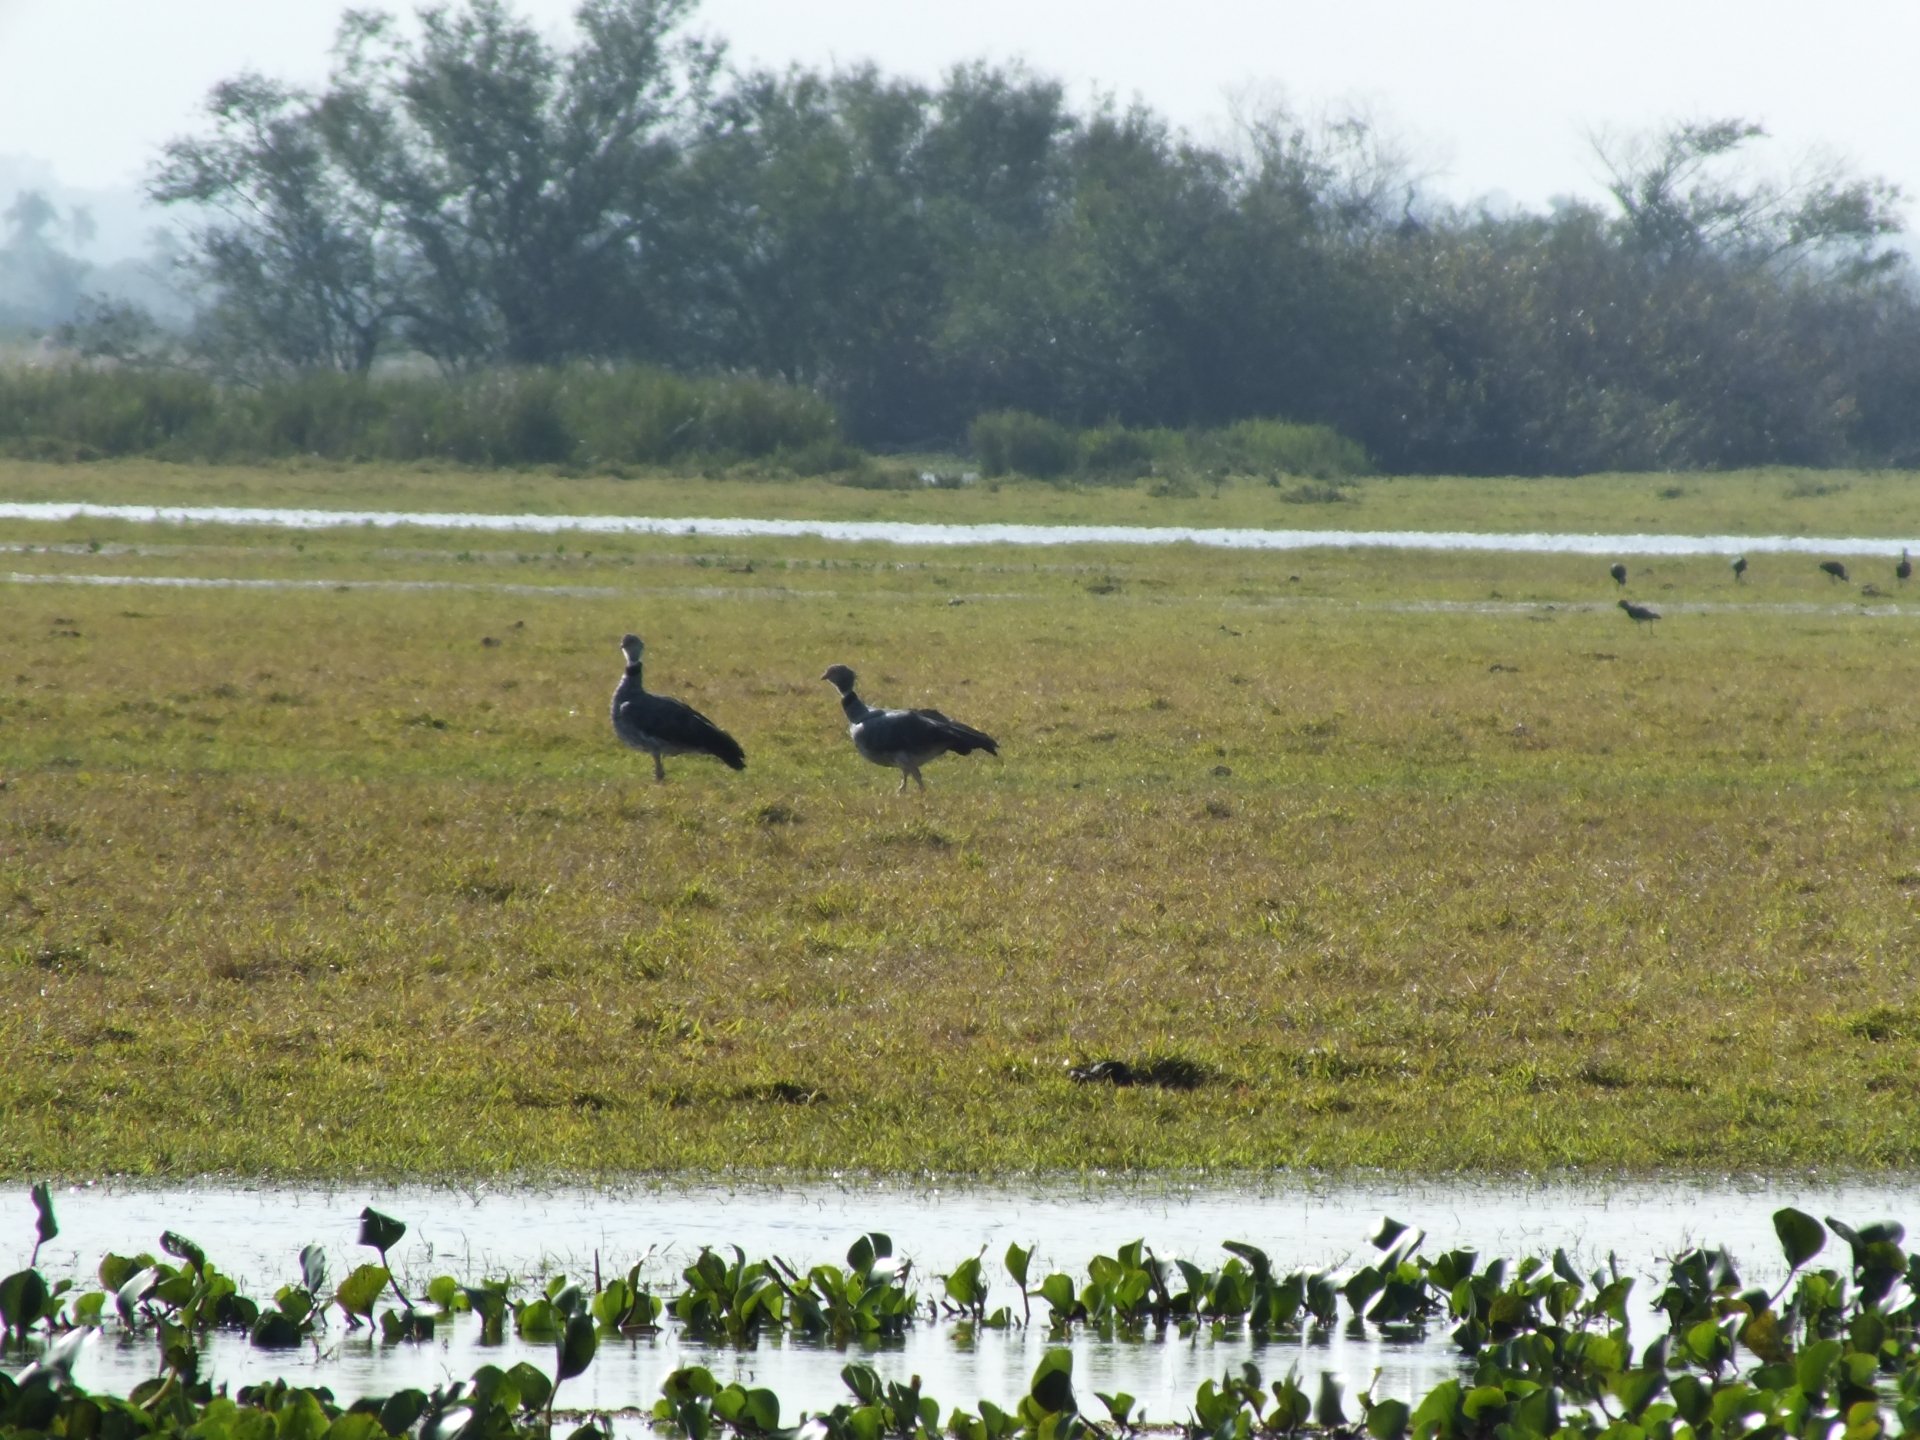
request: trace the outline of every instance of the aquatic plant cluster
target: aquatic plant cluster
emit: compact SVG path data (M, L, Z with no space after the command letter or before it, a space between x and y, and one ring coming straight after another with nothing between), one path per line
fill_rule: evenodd
M1295 1369L1269 1384L1251 1362L1199 1387L1180 1429L1187 1440L1244 1440L1318 1430L1381 1440L1538 1437L1845 1436L1849 1440L1920 1431L1920 1254L1908 1254L1898 1223L1853 1227L1784 1207L1772 1217L1789 1272L1776 1290L1745 1286L1726 1251L1694 1247L1674 1257L1652 1307L1666 1328L1636 1350L1628 1307L1636 1280L1613 1265L1583 1274L1564 1252L1510 1262L1459 1249L1427 1257L1422 1233L1386 1219L1371 1240L1379 1258L1345 1275L1277 1272L1259 1247L1231 1241L1218 1268L1161 1259L1141 1240L1090 1261L1084 1279L1031 1273L1032 1252L1010 1245L1003 1261L1016 1303L989 1305L995 1287L977 1254L921 1292L885 1234L861 1235L839 1267L700 1251L672 1295L655 1295L640 1270L587 1285L558 1274L522 1297L509 1282L434 1277L417 1299L401 1289L387 1260L407 1226L369 1207L361 1216L360 1242L380 1255L330 1287L318 1249L301 1252L301 1274L263 1303L243 1297L194 1242L167 1231L158 1256L105 1256L98 1290L81 1291L30 1266L0 1281L0 1348L33 1360L16 1374L0 1373L0 1435L110 1440L185 1434L201 1440L378 1440L416 1433L426 1440L549 1436L561 1386L589 1369L602 1339L653 1334L669 1322L706 1341L746 1346L774 1331L834 1344L890 1339L922 1320L971 1327L1043 1326L1049 1339L1211 1329L1286 1339L1339 1325L1413 1339L1446 1324L1468 1372L1412 1399L1343 1391L1324 1373L1311 1394ZM1089 1440L1131 1436L1149 1422L1127 1393L1076 1394L1070 1349L1049 1348L1015 1407L952 1408L857 1361L840 1372L852 1398L786 1428L772 1390L719 1381L700 1365L672 1371L648 1417L658 1429L697 1440L807 1435L813 1440ZM338 1310L350 1331L373 1325L391 1345L424 1340L459 1314L478 1315L485 1338L498 1342L510 1321L523 1339L553 1346L553 1368L481 1366L467 1381L339 1403L329 1389L276 1382L218 1391L199 1375L199 1341L210 1328L242 1329L263 1349L300 1345ZM88 1336L108 1327L157 1340L160 1371L124 1397L87 1394L72 1382L73 1362ZM40 1244L59 1232L47 1187L34 1186ZM609 1435L611 1416L587 1414L572 1440ZM1836 1266L1811 1268L1833 1236L1845 1247Z

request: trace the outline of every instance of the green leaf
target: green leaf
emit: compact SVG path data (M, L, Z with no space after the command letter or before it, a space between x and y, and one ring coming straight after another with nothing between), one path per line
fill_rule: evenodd
M572 1378L584 1372L592 1362L597 1348L597 1330L591 1314L577 1313L568 1317L564 1333L559 1343L558 1366L556 1383Z
M196 1274L203 1272L206 1266L205 1252L190 1239L174 1231L165 1231L161 1237L161 1247L164 1252L185 1260Z
M325 1440L388 1440L389 1433L375 1414L349 1411L334 1418L325 1435Z
M1786 1207L1774 1212L1773 1223L1791 1271L1797 1270L1822 1249L1826 1239L1826 1231L1817 1219L1793 1207Z
M1034 1373L1030 1389L1031 1398L1041 1410L1050 1414L1074 1414L1077 1409L1071 1386L1072 1353L1069 1349L1055 1348L1046 1352Z
M519 1407L524 1410L535 1411L543 1409L551 1401L556 1385L540 1369L522 1360L505 1372L505 1378L517 1393Z
M397 1436L409 1431L425 1412L429 1402L427 1394L415 1387L394 1392L382 1404L378 1413L380 1422L389 1435Z
M981 1258L974 1256L963 1262L944 1278L944 1288L948 1297L963 1308L972 1309L984 1299L986 1288L983 1280Z
M1102 1402L1112 1420L1123 1427L1127 1426L1135 1403L1135 1398L1130 1394L1123 1392L1114 1393L1096 1392L1097 1396Z
M1509 1402L1506 1393L1499 1385L1475 1387L1467 1392L1462 1401L1462 1410L1467 1418L1484 1426L1503 1411Z
M251 1342L255 1347L265 1349L297 1347L303 1339L301 1327L284 1313L278 1310L270 1310L262 1313L255 1322L250 1337Z
M1017 1243L1010 1243L1004 1258L1005 1267L1017 1285L1023 1289L1026 1287L1030 1262L1032 1257L1032 1249L1022 1249Z
M44 1181L30 1186L30 1195L37 1212L36 1230L38 1239L36 1247L58 1236L59 1230L54 1211L50 1188Z
M320 1246L310 1244L302 1249L299 1256L302 1272L302 1285L311 1294L317 1295L326 1288L327 1268L325 1252Z
M277 1440L325 1440L331 1422L314 1392L303 1389L290 1393L286 1404L274 1416Z
M1665 1386L1665 1378L1662 1372L1651 1367L1617 1371L1607 1377L1607 1388L1620 1402L1629 1418L1636 1417Z
M1067 1275L1057 1272L1046 1277L1039 1289L1039 1294L1062 1319L1068 1317L1074 1309L1076 1300L1073 1282Z
M158 1270L150 1266L136 1271L124 1280L115 1291L116 1307L123 1321L131 1325L135 1318L135 1307L142 1301L158 1279Z
M762 1388L748 1388L734 1384L723 1388L714 1400L714 1413L731 1426L748 1431L771 1432L778 1428L779 1401L773 1391Z
M1344 1411L1340 1384L1335 1376L1328 1372L1322 1371L1314 1415L1315 1423L1329 1430L1348 1424Z
M335 1293L335 1302L351 1316L371 1320L374 1303L389 1281L390 1275L384 1266L366 1264L358 1267L342 1281Z
M1408 1230L1408 1226L1390 1217L1382 1216L1375 1234L1371 1238L1370 1243L1376 1248L1384 1251L1390 1248L1398 1238Z
M104 1289L116 1292L131 1278L152 1262L149 1257L127 1257L110 1252L102 1258L96 1273Z
M27 1269L10 1275L0 1282L0 1327L22 1333L41 1319L50 1293L46 1281L37 1269Z
M384 1214L369 1206L362 1210L358 1243L374 1248L384 1255L404 1237L407 1227L405 1223Z
M1810 1396L1822 1395L1827 1388L1831 1371L1845 1348L1839 1340L1825 1339L1809 1344L1794 1360L1795 1378L1800 1388Z
M1397 1400L1390 1399L1375 1403L1367 1414L1365 1427L1372 1440L1401 1440L1406 1432L1411 1412L1407 1403Z

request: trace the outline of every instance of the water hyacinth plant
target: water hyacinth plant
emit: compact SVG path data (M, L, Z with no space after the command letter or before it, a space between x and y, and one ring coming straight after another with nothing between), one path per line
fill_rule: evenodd
M991 1324L1043 1323L1051 1339L1148 1327L1304 1335L1340 1324L1414 1337L1445 1324L1464 1371L1418 1396L1345 1395L1330 1374L1310 1385L1295 1370L1268 1384L1252 1362L1199 1385L1181 1429L1190 1440L1362 1429L1374 1440L1490 1435L1505 1440L1772 1435L1868 1437L1920 1428L1920 1254L1909 1254L1899 1224L1848 1225L1784 1207L1773 1217L1788 1275L1773 1291L1746 1286L1726 1251L1695 1246L1672 1258L1652 1307L1658 1333L1636 1344L1627 1300L1637 1280L1610 1268L1582 1274L1565 1253L1488 1261L1458 1248L1427 1257L1422 1234L1388 1219L1370 1240L1379 1257L1339 1279L1326 1273L1278 1275L1258 1246L1230 1241L1219 1269L1160 1261L1142 1241L1089 1261L1084 1285L1056 1272L1038 1287L1049 1313L994 1311ZM512 1308L520 1335L553 1348L552 1374L533 1365L483 1366L467 1381L339 1404L328 1389L275 1382L218 1394L200 1373L199 1341L214 1328L240 1329L265 1349L324 1325L333 1305L361 1326L390 1274L325 1291L324 1264L311 1247L271 1308L246 1299L192 1240L169 1230L160 1245L179 1265L146 1254L103 1258L99 1289L80 1292L29 1267L0 1281L9 1347L29 1364L0 1378L0 1435L94 1437L279 1435L378 1440L384 1436L542 1437L552 1434L560 1386L588 1370L604 1337L653 1331L665 1319L709 1340L745 1346L770 1329L846 1343L941 1318L941 1302L921 1303L885 1234L859 1237L842 1267L798 1268L705 1249L681 1276L686 1288L663 1305L642 1285L639 1270L591 1287L556 1274L523 1299L505 1284L460 1285L443 1275L426 1287L440 1320L471 1312L499 1328L490 1303ZM838 1440L1072 1440L1134 1431L1146 1418L1125 1392L1098 1394L1102 1417L1085 1410L1072 1382L1072 1349L1050 1343L1016 1405L944 1409L914 1381L889 1380L857 1361L841 1371L851 1399L800 1421ZM667 1376L651 1421L690 1440L784 1434L780 1397L688 1365ZM108 1328L157 1340L160 1371L125 1397L89 1395L72 1382L72 1361L88 1334ZM979 1254L943 1276L945 1315L968 1327L982 1320L989 1283ZM368 1223L367 1242L388 1250L405 1226L387 1217ZM1006 1271L1024 1293L1031 1254L1012 1246ZM433 1333L405 1324L381 1328L388 1344ZM607 1434L608 1421L584 1415L574 1437ZM1837 1236L1838 1264L1814 1268Z

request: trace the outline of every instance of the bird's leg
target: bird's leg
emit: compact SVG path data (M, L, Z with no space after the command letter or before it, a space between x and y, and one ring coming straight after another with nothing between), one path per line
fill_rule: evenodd
M902 767L902 777L899 786L896 791L896 794L905 794L909 772L905 767Z
M914 779L920 791L924 792L925 788L924 780L919 768L916 765L911 772Z
M656 783L662 783L666 780L665 774L661 756L656 752L652 757L654 765Z

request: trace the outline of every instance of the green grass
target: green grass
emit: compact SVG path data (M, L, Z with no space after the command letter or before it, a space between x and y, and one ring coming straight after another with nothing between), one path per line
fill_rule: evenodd
M641 472L628 479L533 470L476 472L441 466L191 466L132 460L81 466L0 461L0 498L13 501L84 500L100 503L270 505L389 510L906 520L910 521L1252 526L1298 529L1373 529L1859 536L1920 536L1920 488L1911 472L1780 469L1680 475L1602 475L1571 478L1376 477L1345 484L1322 503L1291 503L1303 487L1239 478L1214 486L1159 488L1150 479L1127 485L1059 485L1016 479L949 489L922 488L916 477L926 469L953 476L975 467L953 457L921 456L876 461L890 488L873 489L822 479L801 479L745 464L701 474Z
M9 554L12 573L303 579L299 591L5 585L0 685L0 1174L455 1175L795 1169L989 1173L1049 1167L1151 1169L1384 1166L1423 1170L1902 1167L1920 1163L1920 982L1911 963L1920 929L1920 728L1911 699L1920 599L1870 611L1799 558L1765 557L1738 588L1717 558L1636 565L1631 592L1668 612L1656 635L1631 628L1599 561L1539 556L1097 549L910 551L798 541L273 532L4 523L0 542L101 541L102 549ZM1005 755L935 763L919 796L853 754L822 667L850 662L875 703L933 704L998 736ZM604 711L625 629L647 638L650 683L711 713L746 744L749 770L671 759L667 786L613 742ZM1192 1060L1207 1082L1189 1091L1074 1084L1068 1066L1103 1058ZM463 510L552 480L413 476ZM64 476L70 493L133 483L139 471L6 469L9 496ZM894 499L900 505L1083 498L1012 487ZM1852 489L1824 497L1848 532Z

